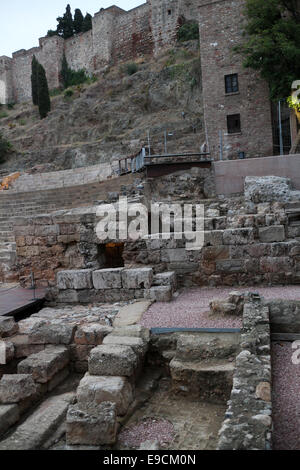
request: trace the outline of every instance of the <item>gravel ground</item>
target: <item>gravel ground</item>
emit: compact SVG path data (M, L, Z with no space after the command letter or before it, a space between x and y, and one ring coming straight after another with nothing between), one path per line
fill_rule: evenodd
M142 443L146 441L158 441L161 447L173 441L175 434L175 430L173 425L168 421L163 419L147 418L134 425L124 428L119 435L119 442L127 447L132 448L139 448Z
M225 299L232 290L243 292L250 291L254 291L259 293L267 299L277 298L286 299L300 300L300 287L294 286L285 286L283 287L264 287L260 288L254 287L242 287L235 288L231 287L225 288L198 288L184 289L177 298L170 303L157 302L152 305L144 315L141 321L142 325L149 328L156 327L209 328L237 328L241 327L241 319L234 316L211 316L209 313L209 304L212 299Z
M297 365L292 363L292 354L296 351L292 349L292 343L288 342L276 342L272 344L272 354L273 394L272 398L274 431L273 434L273 448L276 450L300 450L300 364Z

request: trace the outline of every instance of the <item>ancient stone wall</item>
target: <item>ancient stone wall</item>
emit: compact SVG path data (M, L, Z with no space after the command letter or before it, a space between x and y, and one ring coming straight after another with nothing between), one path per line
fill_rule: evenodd
M214 1L200 0L199 4L200 22L200 38L204 107L205 118L211 154L216 160L220 160L219 143L219 131L222 135L223 159L235 159L239 157L238 152L245 152L245 157L256 157L272 155L272 137L271 114L268 96L268 89L266 83L261 80L255 71L243 68L241 56L233 51L233 47L238 45L243 38L242 34L245 18L243 12L245 2L240 0L228 0ZM225 75L238 74L239 90L234 93L225 93ZM229 134L227 127L227 116L232 116L240 114L241 130Z
M72 37L65 41L65 53L68 64L71 69L75 70L84 69L88 71L93 71L93 35L92 31L87 31L89 32L79 34Z
M0 57L0 103L2 104L6 104L11 102L12 100L12 74L11 65L12 59L11 59L7 57L4 56Z

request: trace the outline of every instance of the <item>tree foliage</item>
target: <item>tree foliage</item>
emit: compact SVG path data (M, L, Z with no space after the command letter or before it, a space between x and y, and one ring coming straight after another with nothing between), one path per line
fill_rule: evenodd
M194 40L199 39L199 25L197 22L191 21L190 22L184 23L179 29L177 33L177 40L181 42L187 41L190 40Z
M58 35L66 39L70 38L75 34L88 31L92 28L92 17L88 12L85 17L84 17L80 9L75 9L74 20L72 14L70 5L68 4L65 11L64 15L57 18L57 26L56 30L50 29L47 34L48 37L53 37L51 36Z
M4 162L5 158L12 150L12 146L10 142L3 137L1 133L0 134L0 163Z
M31 77L32 97L32 101L34 105L38 105L38 62L34 54L32 61L32 66L31 64L32 70Z
M82 27L82 31L85 32L86 32L92 29L92 17L88 12L84 18L84 19Z
M49 92L48 84L44 67L40 64L38 64L38 101L39 111L41 119L45 118L47 116L51 109L51 104Z
M271 99L275 101L280 99L287 98L290 94L292 82L300 78L300 9L299 0L246 0L246 13L247 23L245 27L244 43L240 46L236 47L236 52L240 52L245 56L244 65L260 72L262 78L268 82L269 86Z
M82 31L83 26L84 18L80 9L76 9L75 11L73 25L75 35L76 34L81 33Z
M71 86L79 85L86 82L90 80L90 79L85 70L81 69L77 71L71 69L68 64L67 61L65 54L63 56L62 65L60 73L61 82L63 86L64 90L65 89Z

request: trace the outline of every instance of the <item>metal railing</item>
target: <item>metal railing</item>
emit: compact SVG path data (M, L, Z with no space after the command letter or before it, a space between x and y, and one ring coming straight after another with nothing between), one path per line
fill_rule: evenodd
M118 171L119 175L130 173L135 173L142 170L145 167L146 149L142 148L140 152L136 155L119 159L118 164L119 162L119 167Z

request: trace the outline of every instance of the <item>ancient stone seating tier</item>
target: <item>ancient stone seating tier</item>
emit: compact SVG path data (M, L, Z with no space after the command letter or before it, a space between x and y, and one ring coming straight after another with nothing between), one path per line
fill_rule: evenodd
M106 302L116 302L120 300L147 299L155 301L168 301L172 300L173 293L176 286L176 277L174 272L166 272L155 275L152 268L149 267L128 269L124 268L117 268L97 270L88 269L82 270L59 271L57 274L57 283L56 288L52 289L49 295L53 295L55 301L59 303L89 303L97 301Z

